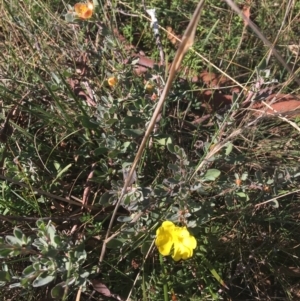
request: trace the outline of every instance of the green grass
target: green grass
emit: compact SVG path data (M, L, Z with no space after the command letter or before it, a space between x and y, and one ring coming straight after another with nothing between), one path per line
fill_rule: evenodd
M0 199L1 237L18 236L18 227L25 234L14 240L14 248L8 247L8 241L0 240L1 273L0 271L1 300L50 300L51 290L56 287L57 300L89 300L94 284L101 282L115 295L127 300L293 300L299 295L299 169L299 132L289 123L277 117L268 117L248 127L255 118L252 112L237 107L224 113L217 110L205 123L197 124L194 120L207 114L202 105L201 93L208 87L203 82L193 83L188 79L206 70L217 71L202 56L243 85L249 87L256 77L256 68L264 64L269 49L243 22L225 2L207 0L198 27L193 51L187 53L179 76L174 83L163 110L159 127L146 148L137 170L137 181L126 195L110 233L117 235L109 241L103 262L99 262L102 247L115 204L123 187L123 170L132 163L156 103L151 97L153 93L160 94L165 83L167 71L162 67L150 69L142 76L135 75L130 59L133 46L158 62L160 58L151 27L141 3L133 1L112 1L111 6L100 1L91 20L67 23L64 16L75 2L1 0L0 51L0 82L1 118L4 122L9 113L14 132L0 147ZM251 18L270 41L274 42L286 62L299 75L299 58L287 46L299 43L299 25L300 6L296 0L288 10L288 0L278 6L268 1L252 1ZM186 224L199 243L193 257L185 261L174 262L170 256L161 259L153 243L155 231L163 220L171 220L180 225ZM172 63L176 48L168 39L163 29L170 25L177 35L182 35L198 2L192 1L152 1L146 7L156 7L162 43L168 65ZM299 94L299 86L272 55L269 60L270 78L280 81L275 92ZM53 278L39 286L37 274L45 272ZM213 155L214 149L222 139L228 139L227 144ZM33 261L40 263L32 274L23 270L32 265ZM91 300L110 300L97 291ZM107 81L112 75L118 79L116 86L110 87ZM144 87L149 80L155 85L150 94ZM113 29L118 29L125 41L121 42ZM37 232L39 238L33 246L29 237L36 237ZM242 114L232 119L233 109ZM229 88L222 88L223 94L230 94ZM21 282L21 287L9 286ZM247 97L242 95L239 104ZM239 130L240 135L230 135ZM4 254L9 248L10 256ZM44 223L35 221L44 218ZM132 222L142 212L141 216Z

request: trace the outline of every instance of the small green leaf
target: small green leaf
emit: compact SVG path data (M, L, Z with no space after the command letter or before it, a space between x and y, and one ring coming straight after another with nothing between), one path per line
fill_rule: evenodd
M149 252L149 250L152 245L152 241L145 241L142 246L141 248L141 252L144 256L145 255Z
M39 260L40 264L41 264L45 266L49 266L48 267L52 265L52 261L47 258L42 258Z
M21 283L19 281L18 283L14 283L10 285L9 284L9 288L12 288L21 287Z
M69 23L72 23L74 20L74 12L70 12L66 14L65 17L65 21Z
M40 250L45 249L43 248L48 248L48 243L42 238L36 238L32 244L33 245L39 249Z
M246 193L242 192L238 192L235 194L242 198L247 198L248 196Z
M117 149L116 149L112 151L111 150L108 154L108 157L112 159L116 158L119 154L121 152Z
M33 281L32 286L34 287L38 287L46 285L53 281L56 277L53 275L47 275L48 272L45 272L43 273Z
M169 143L171 144L167 144L167 148L170 153L175 154L176 152L175 153L175 148L173 144Z
M129 137L135 138L141 136L144 132L144 130L136 129L124 129L123 131L122 129L122 134L123 134Z
M26 277L31 276L31 275L36 273L36 271L33 266L34 265L31 265L27 267L23 270L22 274L24 274L22 275Z
M52 298L53 298L61 300L64 294L65 290L65 282L63 282L58 284L51 290L51 294Z
M11 248L7 248L9 249L1 249L0 252L0 258L6 258L10 256L13 251Z
M166 146L167 146L167 145L172 143L172 141L171 137L164 137L166 138L156 139L156 141L159 145Z
M109 150L108 148L104 147L100 147L94 150L94 152L95 156L100 156L98 155L106 154Z
M86 278L91 274L87 271L84 271L81 275L80 273L80 277L82 278Z
M21 253L21 249L17 250L13 250L10 254L10 256L14 256L12 257L19 256Z
M32 265L35 270L38 271L41 269L41 264L40 266L39 262L34 262L36 263L32 263L34 264Z
M112 239L107 243L107 247L110 248L114 249L122 247L124 243L124 240L119 239L115 238L116 239Z
M46 234L48 238L50 238L51 245L55 247L57 246L55 241L54 238L56 233L56 229L55 228L52 224L50 220L46 228Z
M60 83L61 85L61 80L54 72L50 72L51 75L53 80L55 81L55 83L59 85Z
M51 248L47 249L49 248L46 248L40 252L45 256L49 257L50 258L54 258L54 259L58 257L59 250L57 249Z
M118 119L117 119L111 118L113 119L109 119L105 122L107 123L105 124L112 125L117 122L118 122Z
M215 181L217 177L218 178L220 176L221 172L219 170L215 169L210 169L208 170L207 170L203 178L205 179L203 180L210 181Z
M228 141L225 153L227 157L230 153L231 153L233 148L233 144L229 142Z
M85 116L78 116L78 118L81 122L83 126L84 127L88 129L97 129L99 126L100 125L89 117L84 115Z
M22 246L22 240L18 239L17 237L9 235L7 235L6 238L6 242L11 245L18 246Z
M132 217L130 216L119 216L117 219L118 221L123 223L127 222L131 222L132 221Z
M112 192L108 191L104 193L100 198L99 204L100 204L104 206L110 204L110 200L114 197L116 198L117 197L114 192Z
M57 246L62 246L63 242L63 241L59 235L55 235L54 237L54 241Z
M139 117L135 116L126 116L123 121L127 126L135 125L140 123L144 123L145 122L144 118Z
M52 184L56 183L56 182L60 177L61 179L61 177L64 173L68 171L73 164L68 164L70 165L65 166L63 169L59 171L56 177L52 182Z
M168 168L174 172L175 174L179 172L180 172L180 167L178 165L172 164L169 163L168 166Z
M21 241L22 241L23 233L19 228L15 227L13 232L14 236L20 240Z
M0 271L0 281L6 282L10 282L12 278L9 272L7 271Z
M248 173L246 172L244 172L241 177L242 182L243 181L247 180L248 176Z
M28 288L32 280L31 278L22 278L20 281L22 287L24 288Z
M53 165L54 163L54 169L55 167L56 171L59 171L61 168L61 164L59 162L55 161L54 161Z
M76 260L79 262L84 262L86 260L87 254L84 248L84 245L82 244L80 245L78 245L74 253L74 257L78 259Z

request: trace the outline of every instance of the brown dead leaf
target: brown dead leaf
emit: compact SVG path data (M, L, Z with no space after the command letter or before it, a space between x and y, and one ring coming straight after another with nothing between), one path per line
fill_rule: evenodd
M170 42L174 45L176 45L180 42L178 41L179 37L176 34L172 28L173 27L167 26L166 29L168 33L167 32L167 37Z
M264 107L261 103L257 103L252 108L259 109L263 112L269 114L277 114L275 113L287 114L291 117L295 117L300 116L300 97L296 95L286 94L271 94L266 100L267 104L269 102L272 109Z
M222 87L226 85L231 84L229 79L225 76L223 75L219 75L212 72L206 71L203 72L199 74L199 78L208 86L206 87L214 88L218 88L222 86ZM194 81L196 77L192 80Z
M107 288L108 287L99 280L95 279L94 278L91 282L93 286L94 290L95 290L104 296L111 298L118 301L124 301L119 295L111 293L111 291Z
M248 17L246 18L250 19L250 14L251 16L250 11L250 7L249 2L251 1L247 1L247 4L244 5L242 9L242 11L245 17ZM248 26L248 22L245 20L244 21L244 25L245 27Z
M210 113L225 107L227 105L231 105L232 103L232 95L228 95L213 91L212 91L206 90L208 91L203 91L197 98L197 100L201 101L202 105L201 106L205 108L206 111Z
M101 294L107 297L111 297L112 295L112 294L105 284L103 284L100 280L94 279L92 279L91 282L93 286L94 290L95 290Z
M297 58L300 54L300 45L296 45L294 44L292 45L288 45L288 48Z

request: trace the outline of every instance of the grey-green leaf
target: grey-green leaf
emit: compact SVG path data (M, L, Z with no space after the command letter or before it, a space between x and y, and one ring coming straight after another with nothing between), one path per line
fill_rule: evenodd
M43 274L38 277L34 280L32 284L34 288L35 287L38 287L46 285L53 281L55 278L55 276L53 275L47 275L46 276L44 272ZM46 277L42 277L44 276L45 275L45 276Z
M221 172L219 170L215 169L211 169L207 170L204 176L204 180L209 181L214 181L220 176Z
M108 249L109 248L113 248L113 249L122 247L124 243L124 241L119 239L114 239L110 240L107 244Z
M20 228L15 227L13 233L16 238L18 238L21 242L22 240L23 232L19 229Z
M36 273L36 271L32 265L31 265L27 267L23 270L22 274L26 277L31 276L31 275Z
M130 137L135 138L141 136L144 132L144 130L136 129L126 129L122 130L122 133L127 136Z
M11 276L9 272L7 271L0 271L0 281L6 282L10 282L11 280Z
M233 148L233 144L229 142L230 143L227 143L226 151L225 152L226 156L227 156L231 153Z
M63 297L65 289L65 282L63 282L58 284L51 290L51 294L52 298L59 299L59 300Z
M17 237L9 235L7 235L6 238L6 242L11 245L18 246L22 246L22 240L18 239Z

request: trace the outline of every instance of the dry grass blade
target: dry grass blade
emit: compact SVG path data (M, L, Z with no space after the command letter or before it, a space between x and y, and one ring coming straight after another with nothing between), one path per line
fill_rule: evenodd
M286 193L282 195L280 195L268 200L261 203L256 204L255 207L256 208L269 203L277 200L281 198L283 198L287 196L292 194L299 193L300 191L300 189L294 191L292 191L288 193Z
M247 17L243 14L243 13L232 0L226 0L227 4L238 14L242 17L245 22L247 22L250 27L265 44L269 47L270 47L270 51L274 54L277 59L283 66L292 76L296 82L300 85L300 80L292 70L286 63L282 57L275 48L272 44L272 43L268 41L253 22Z
M176 53L174 60L170 69L168 78L165 86L149 124L145 134L139 148L127 178L124 184L121 195L117 203L110 222L109 227L106 234L106 238L104 242L99 261L102 262L105 254L106 245L106 241L109 237L113 222L118 208L123 198L127 188L131 180L132 176L141 157L144 150L149 137L152 132L158 116L161 111L162 107L167 96L169 92L173 81L182 61L185 54L188 50L194 43L195 34L198 22L200 18L200 14L204 4L205 0L201 0L198 4L195 10L192 18L185 32L180 45Z

